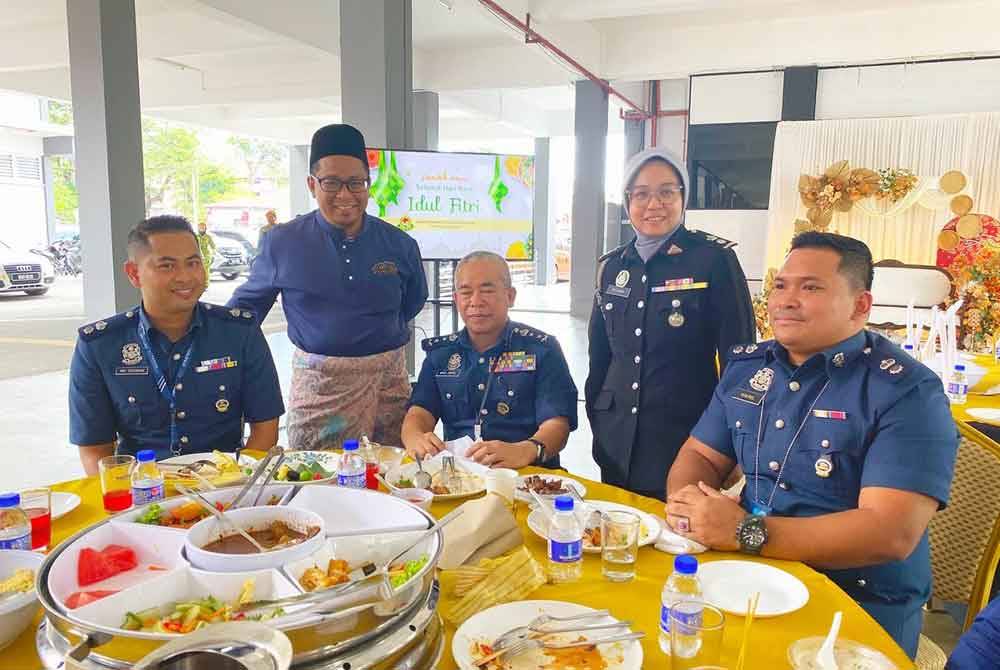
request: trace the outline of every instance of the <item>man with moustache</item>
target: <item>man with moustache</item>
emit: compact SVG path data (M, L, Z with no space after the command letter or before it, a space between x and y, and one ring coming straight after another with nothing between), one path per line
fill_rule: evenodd
M395 226L365 212L369 196L370 176L364 136L354 127L337 123L318 129L312 138L307 185L317 202L317 209L271 230L261 238L260 251L247 282L235 291L229 305L253 310L263 320L280 294L290 337L295 346L288 424L289 446L298 449L337 448L346 439L367 435L377 442L400 444L400 430L411 388L405 363L405 346L410 336L407 324L421 311L428 294L418 244Z

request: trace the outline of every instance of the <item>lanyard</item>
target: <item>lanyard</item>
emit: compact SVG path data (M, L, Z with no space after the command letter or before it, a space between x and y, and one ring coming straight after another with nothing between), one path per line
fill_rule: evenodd
M759 491L760 451L763 427L764 411L768 392L766 390L761 402L757 440L755 447L754 496L753 513L768 516L773 508L773 501L776 491L779 487L785 466L793 447L806 423L812 415L812 410L832 380L828 379L811 404L787 448L782 460L771 492L766 505L762 504L759 497Z
M157 360L149 341L146 329L141 323L138 329L138 335L141 346L152 370L158 390L169 406L170 416L170 438L169 447L172 454L180 455L181 449L178 444L176 416L176 386L181 380L189 368L192 357L194 340L192 336L192 342L188 346L176 375L175 380L175 386L168 386L166 378Z
M495 373L502 357L503 352L509 348L510 332L504 339L502 347L497 358L489 363L489 372L482 399L478 410L474 427L474 441L480 441L482 438L482 425L485 407Z

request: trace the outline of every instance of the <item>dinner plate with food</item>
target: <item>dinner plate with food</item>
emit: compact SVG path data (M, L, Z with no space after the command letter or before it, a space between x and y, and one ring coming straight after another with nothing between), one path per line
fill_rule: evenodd
M455 468L453 472L445 468L443 458L436 457L422 462L423 469L431 476L431 484L428 488L434 495L434 500L453 500L475 496L485 491L485 473L489 468L463 459L455 459ZM416 463L408 463L395 470L389 472L386 476L386 482L393 491L416 488L413 476L419 471Z
M284 460L279 466L274 478L276 482L298 485L327 483L336 479L341 454L337 452L325 451L304 451L286 451Z
M237 459L233 454L217 451L200 453L186 454L165 459L158 463L168 489L173 490L173 485L178 484L191 488L207 488L206 483L216 487L232 485L244 481L259 460L241 453Z
M624 511L633 513L640 517L640 529L639 546L644 546L652 544L657 540L661 530L660 522L656 517L633 507L613 502L588 500L582 505L575 506L575 511L584 526L583 547L584 552L596 553L600 552L602 547L600 516L594 512L609 511ZM536 506L530 513L527 520L529 528L537 535L543 539L547 539L548 519L551 512L547 513Z
M573 603L558 601L528 600L494 606L467 619L457 630L452 640L452 655L461 670L479 670L477 663L494 653L493 645L504 633L529 625L541 616L574 617L595 613L593 609ZM612 670L639 670L643 663L643 651L640 642L634 640L559 649L536 648L509 658L501 656L497 661L485 664L483 670L571 670L593 668ZM594 641L633 632L627 625L616 628L555 634L540 637L540 642L557 643ZM573 623L584 625L612 624L621 621L611 616L595 616L575 622L551 622L548 626L567 626Z
M571 495L570 489L576 492L579 498L584 498L588 489L580 482L566 476L550 474L534 474L517 477L515 493L516 499L527 502L534 502L532 491L544 499L553 498L558 495Z

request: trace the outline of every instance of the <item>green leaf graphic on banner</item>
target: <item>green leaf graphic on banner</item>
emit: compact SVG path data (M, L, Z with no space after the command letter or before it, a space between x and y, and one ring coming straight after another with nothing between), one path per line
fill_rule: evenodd
M384 217L389 203L398 204L398 197L405 185L405 181L399 174L396 167L395 152L381 151L379 156L378 177L371 187L370 192L379 209L379 217ZM390 155L387 163L386 153Z
M498 213L502 213L501 205L502 201L506 198L509 193L509 188L501 179L500 157L498 155L495 159L494 175L493 179L488 188L488 193L494 202Z

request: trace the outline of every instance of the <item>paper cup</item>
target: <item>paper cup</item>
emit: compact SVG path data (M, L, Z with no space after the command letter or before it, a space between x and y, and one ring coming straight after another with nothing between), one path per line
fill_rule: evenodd
M505 498L509 503L513 503L515 496L515 490L518 473L516 470L504 468L499 468L495 469L490 469L485 476L485 485L487 493L495 493Z

